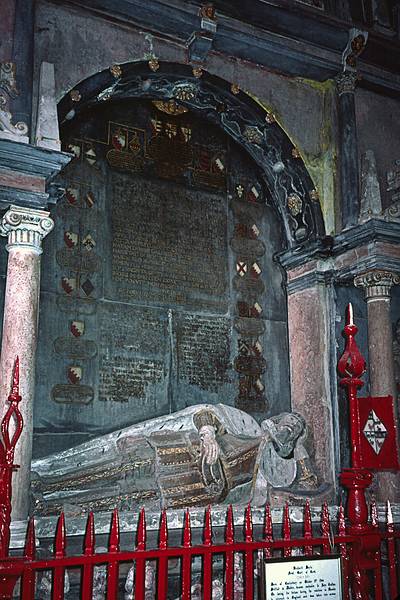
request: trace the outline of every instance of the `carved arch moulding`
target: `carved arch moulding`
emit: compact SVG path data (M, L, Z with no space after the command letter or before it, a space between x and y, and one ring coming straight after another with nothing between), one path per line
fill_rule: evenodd
M270 192L271 201L281 220L288 248L303 247L317 242L326 235L318 193L301 157L287 135L276 121L273 115L265 110L244 92L232 93L231 84L220 78L204 72L201 78L196 78L189 66L161 62L156 72L150 72L148 63L136 62L120 65L115 65L81 82L58 102L59 125L65 126L83 111L109 101L136 98L167 101L171 99L219 127L237 143L241 146L260 168L265 183Z

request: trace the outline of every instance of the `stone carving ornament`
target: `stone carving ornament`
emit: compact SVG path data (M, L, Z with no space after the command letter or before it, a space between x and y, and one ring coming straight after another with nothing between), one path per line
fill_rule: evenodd
M235 95L226 90L222 81L205 73L199 80L185 72L188 68L181 65L165 65L156 74L146 75L144 66L139 64L124 66L123 76L117 81L108 70L109 81L107 81L107 72L95 75L91 83L92 97L83 97L79 103L73 103L68 95L60 102L61 120L73 109L76 115L87 107L94 108L101 100L101 94L108 86L113 86L113 99L118 100L124 98L144 98L167 103L172 100L222 128L227 134L243 147L256 163L260 166L271 194L272 201L281 217L289 246L293 246L325 235L322 214L318 200L312 198L314 187L301 159L293 157L291 153L292 145L288 143L287 136L275 121L250 99L246 99L244 94ZM288 199L291 194L296 194L299 198L293 215L288 208ZM289 201L290 207L294 203Z
M18 93L16 86L15 69L15 65L10 62L4 62L0 64L0 138L27 143L29 142L28 133L28 127L26 123L22 122L18 122L14 125L12 122L12 115L9 109L9 104L11 99L16 97Z

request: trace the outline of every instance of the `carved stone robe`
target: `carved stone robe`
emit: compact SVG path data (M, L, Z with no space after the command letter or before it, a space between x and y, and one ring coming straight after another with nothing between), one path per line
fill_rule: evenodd
M72 514L81 514L91 510L107 510L117 507L122 510L136 510L143 505L156 511L161 507L177 508L231 502L247 502L252 499L260 464L271 461L271 452L275 459L279 457L271 442L266 442L262 429L251 416L237 409L220 404L191 406L174 414L161 417L108 434L71 449L32 462L32 490L36 515L58 514L61 509ZM208 465L203 456L198 431L204 425L214 425L220 452L217 464ZM274 485L287 486L294 480L296 474L295 459L284 459L284 469L278 474L270 465L263 477L268 481L268 472L274 475Z

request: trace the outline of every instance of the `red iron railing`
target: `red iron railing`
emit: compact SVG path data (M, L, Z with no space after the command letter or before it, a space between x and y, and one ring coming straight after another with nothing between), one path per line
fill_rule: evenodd
M161 513L157 547L148 549L146 520L144 509L139 516L134 549L121 549L118 511L113 512L109 537L108 552L96 553L95 528L93 513L88 516L82 555L69 556L66 552L67 538L63 513L59 518L56 531L53 556L35 557L36 541L33 520L29 523L24 556L0 562L0 573L16 580L21 577L20 599L31 600L35 599L35 588L44 573L52 583L52 600L66 599L66 578L79 592L79 598L90 600L94 593L95 570L102 566L106 569L106 599L114 600L120 597L119 592L124 586L127 575L118 576L124 564L134 569L132 599L147 600L151 597L166 600L171 585L170 561L181 565L173 583L179 598L189 600L196 577L201 580L202 598L211 600L214 581L219 580L225 600L253 600L257 585L257 571L261 557L265 560L280 557L328 555L335 554L342 556L344 591L344 599L369 597L367 591L358 588L357 563L359 537L348 533L345 524L344 508L340 506L335 525L336 531L334 535L327 505L322 506L319 532L311 520L310 504L305 504L301 535L292 537L288 505L284 506L283 525L272 525L270 506L265 506L265 524L257 537L254 533L251 506L245 509L243 532L234 527L232 507L228 507L224 537L220 542L213 539L217 529L212 527L212 510L206 509L203 530L203 543L193 545L189 511L185 511L183 529L183 545L169 546L167 516L165 510ZM381 551L371 568L375 600L395 599L399 592L397 566L399 558L395 543L400 537L400 532L394 530L389 506L386 530L380 532L376 528L388 565L383 564ZM385 567L389 582L387 593L383 592L382 573ZM156 584L149 586L147 572L150 567L156 575ZM201 572L194 572L194 558L201 558ZM371 507L371 524L377 528L374 518L375 508ZM0 597L10 599L12 595L2 592ZM282 528L281 535L275 535L278 527Z
M251 506L245 509L243 531L238 532L234 525L233 508L228 506L223 539L219 539L221 527L212 527L212 510L207 508L202 531L202 543L193 544L190 511L184 513L182 545L170 545L166 510L161 513L157 547L148 547L145 509L139 513L136 541L132 549L121 549L118 511L113 511L107 552L96 551L95 521L92 512L88 517L83 543L83 554L68 556L65 518L61 513L56 528L53 556L36 555L36 538L33 518L28 525L25 547L22 556L11 557L9 551L11 503L11 476L14 469L14 449L22 430L22 418L17 405L21 399L18 388L19 377L17 360L9 402L10 406L1 426L3 440L0 447L0 598L32 600L44 577L50 584L52 600L64 600L70 582L78 591L73 597L91 600L103 585L106 600L117 600L126 581L126 598L137 600L167 600L174 585L176 596L183 600L194 598L192 592L195 581L204 600L212 600L214 584L220 585L220 597L229 600L253 600L257 592L259 562L281 557L326 555L335 554L341 555L344 587L344 600L395 599L399 596L399 549L400 529L395 531L390 504L387 508L386 526L379 529L376 505L372 504L369 515L364 492L372 477L368 471L359 467L353 445L351 468L344 471L341 479L348 490L347 516L343 507L339 507L334 533L327 504L322 506L319 531L312 522L309 501L304 506L302 531L293 536L288 504L283 509L281 532L277 535L277 525L273 526L270 507L266 505L263 531L253 529ZM346 348L339 369L343 377L342 383L347 387L350 404L352 443L360 435L357 429L356 394L365 365L353 338L358 329L354 326L349 309L345 330ZM98 577L99 569L104 569L103 584ZM10 437L10 425L14 420L14 433Z

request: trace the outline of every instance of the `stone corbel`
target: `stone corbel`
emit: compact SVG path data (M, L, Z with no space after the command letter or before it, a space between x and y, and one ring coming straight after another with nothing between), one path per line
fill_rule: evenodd
M357 66L357 59L364 50L366 46L368 38L368 32L355 28L351 28L348 33L348 41L342 55L342 72L356 70Z
M28 132L28 127L26 123L22 122L18 122L14 125L12 122L12 115L9 109L10 100L18 95L15 76L15 65L10 62L4 62L0 64L0 139L5 139L25 143L29 143Z
M200 29L193 32L187 42L189 62L194 65L195 68L199 69L204 65L211 49L217 28L217 24L215 10L211 3L208 3L201 6L199 13L200 21Z

